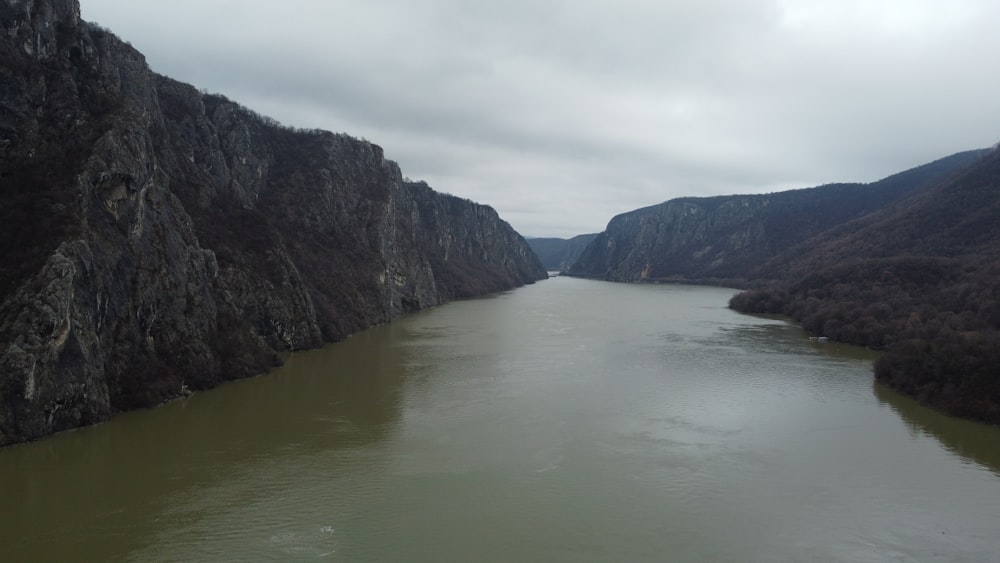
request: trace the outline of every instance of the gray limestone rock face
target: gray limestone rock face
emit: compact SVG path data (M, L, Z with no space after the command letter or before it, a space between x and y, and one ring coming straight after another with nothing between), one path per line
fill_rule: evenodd
M501 290L544 278L546 273L523 239L489 207L435 192L424 184L407 182L378 146L340 134L289 129L217 95L203 95L193 87L152 73L139 53L106 30L80 20L78 3L71 0L12 0L0 8L0 251L0 446L103 420L117 412L152 405L228 380L260 373L280 362L282 352L319 346L399 315L455 299Z

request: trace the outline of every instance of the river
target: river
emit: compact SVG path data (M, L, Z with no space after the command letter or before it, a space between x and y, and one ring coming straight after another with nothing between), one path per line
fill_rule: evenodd
M558 277L488 298L451 303L372 329L321 350L293 353L279 370L145 411L126 413L104 424L0 450L0 561L118 560L547 561L995 561L1000 557L1000 428L944 417L873 383L870 351L812 340L785 321L742 315L725 308L733 290L691 286L616 284Z

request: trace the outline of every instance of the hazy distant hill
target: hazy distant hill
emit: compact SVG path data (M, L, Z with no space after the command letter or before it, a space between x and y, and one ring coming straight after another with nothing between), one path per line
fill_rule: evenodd
M586 247L598 234L594 233L575 236L569 239L555 238L527 238L527 243L534 251L547 271L562 271L568 269L576 260Z
M616 216L585 250L567 272L571 275L618 281L699 281L739 287L764 280L786 278L787 272L770 261L799 243L835 227L879 211L891 204L928 188L981 157L985 151L967 151L909 170L870 184L833 184L812 188L767 194L723 196L704 198L681 198Z

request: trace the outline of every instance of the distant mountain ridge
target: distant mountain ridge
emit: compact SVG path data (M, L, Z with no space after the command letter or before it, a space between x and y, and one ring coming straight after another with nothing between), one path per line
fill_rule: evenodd
M599 235L595 233L578 235L569 239L555 238L530 238L526 239L529 245L539 258L545 268L549 271L563 271L568 269L578 258L589 243Z
M984 149L959 153L888 177L870 184L836 184L769 194L679 198L616 216L586 249L566 273L570 275L617 281L693 281L738 287L787 277L782 270L765 266L773 259L794 246L825 231L879 211L891 204L928 188L983 156Z
M765 264L762 269L786 271L794 278L828 265L862 257L877 258L907 255L955 257L972 255L993 256L1000 250L1000 193L1000 149L975 151L978 156L966 166L960 167L942 181L872 215L835 227L804 243L793 247Z

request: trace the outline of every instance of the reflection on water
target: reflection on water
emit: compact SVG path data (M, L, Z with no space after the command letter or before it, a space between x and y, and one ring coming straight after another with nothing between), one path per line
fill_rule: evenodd
M64 433L36 443L12 447L0 453L5 543L0 551L9 550L40 560L98 560L139 549L159 536L165 518L176 519L177 499L192 499L241 473L264 472L274 458L289 463L345 448L363 448L391 434L399 420L403 370L401 353L391 345L392 324L359 334L350 340L350 344L294 354L284 366L265 377L228 384L212 392L201 393L151 410L128 413L100 426ZM234 494L233 502L248 504L256 496L254 487ZM200 514L190 513L182 518L200 518Z
M928 408L905 396L883 385L875 383L872 390L881 403L890 407L900 416L914 434L926 435L939 440L944 447L968 460L984 466L1000 476L1000 428L972 421L950 417Z

